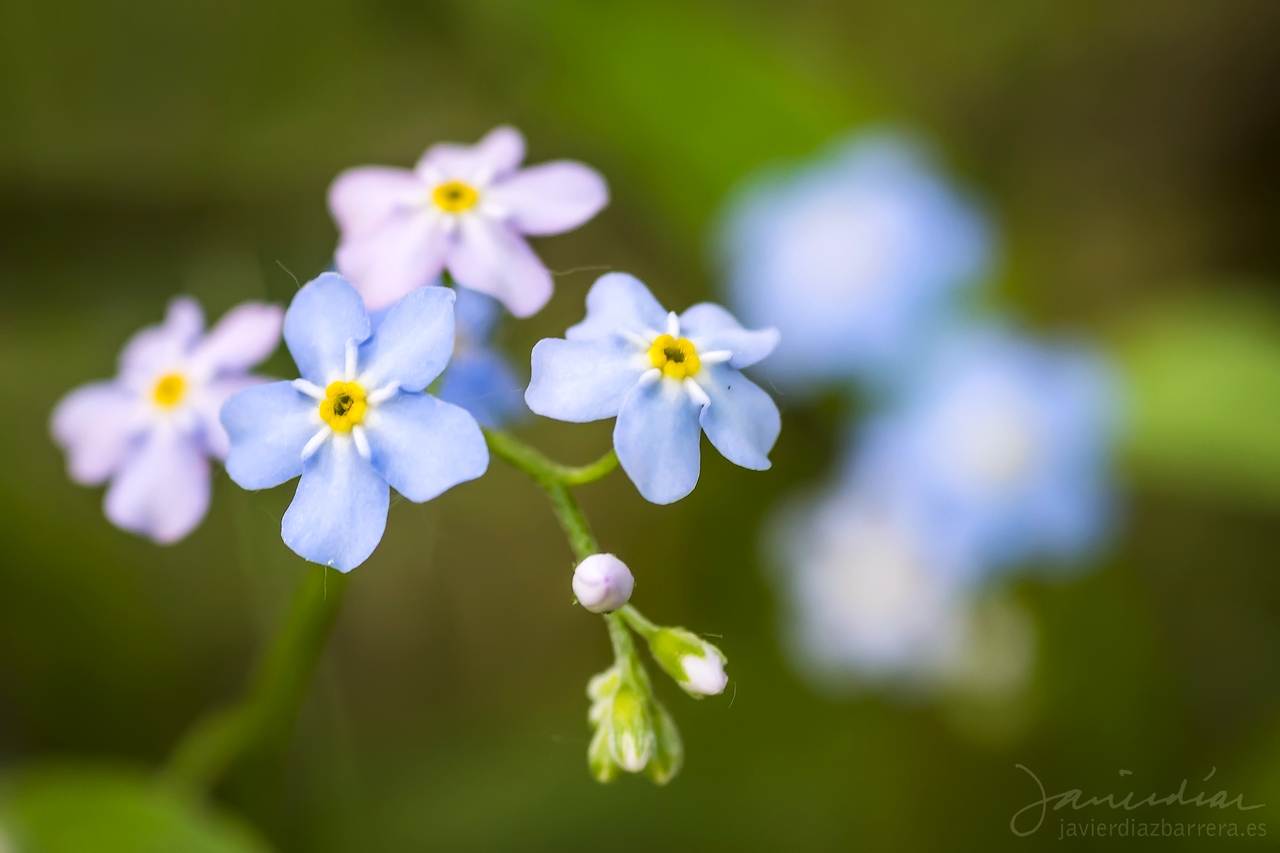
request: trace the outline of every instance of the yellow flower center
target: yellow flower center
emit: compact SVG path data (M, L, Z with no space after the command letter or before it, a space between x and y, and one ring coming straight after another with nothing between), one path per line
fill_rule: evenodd
M181 374L171 373L163 376L157 381L152 391L152 400L162 408L173 408L184 398L187 388L187 382Z
M433 202L443 210L450 213L459 213L467 210L474 206L479 200L479 194L477 190L468 184L455 180L437 186L432 193Z
M675 379L680 379L697 374L701 365L696 349L690 341L683 337L676 339L668 334L662 334L655 339L648 352L652 365L661 370L665 376Z
M358 383L352 382L334 381L325 390L325 399L319 403L319 413L321 418L334 432L347 433L361 423L367 411L366 392Z

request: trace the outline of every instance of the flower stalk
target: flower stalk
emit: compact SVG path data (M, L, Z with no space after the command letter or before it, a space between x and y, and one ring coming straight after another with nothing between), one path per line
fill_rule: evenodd
M162 773L174 785L194 793L211 791L236 762L257 751L281 742L288 737L344 596L347 579L342 573L323 567L311 567L278 634L256 669L246 696L238 703L212 712L195 722L174 748Z

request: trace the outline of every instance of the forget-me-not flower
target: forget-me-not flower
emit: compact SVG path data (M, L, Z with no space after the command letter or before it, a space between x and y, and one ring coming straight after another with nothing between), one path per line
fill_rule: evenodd
M1110 463L1119 405L1115 373L1100 355L1084 348L1036 343L993 326L960 331L937 343L920 376L897 407L865 424L854 462L856 476L869 483L891 484L895 499L912 503L928 520L930 537L953 553L962 573L974 576L1036 558L1069 563L1087 554L1107 532L1114 508Z
M437 391L438 398L466 409L484 426L497 427L528 414L523 399L524 385L517 378L506 358L492 344L493 334L503 309L496 300L472 290L461 288L456 290L455 319L456 340L453 355L441 379Z
M1028 616L1012 602L980 594L963 581L950 561L957 556L940 547L923 517L911 514L909 506L847 483L827 493L790 503L773 523L772 558L784 613L787 648L798 670L823 691L841 694L865 685L887 685L916 693L946 688L988 695L1006 695L1024 684L1033 666L1035 633Z
M523 238L563 233L587 222L608 203L608 186L593 168L563 159L519 170L525 152L524 137L512 127L498 127L473 146L440 143L431 147L412 170L381 167L359 167L340 174L329 189L329 208L341 232L336 257L337 270L357 287L371 312L393 304L411 290L431 283L446 269L458 284L498 298L518 318L536 313L549 299L553 289L551 275Z
M301 288L285 315L284 337L302 378L247 389L228 399L220 415L232 442L225 467L234 482L247 489L269 488L301 476L295 496L283 519L281 533L286 544L303 558L347 572L368 559L383 535L389 503L389 486L413 502L423 502L486 471L489 457L484 438L474 418L462 409L422 392L446 367L454 344L453 290L439 287L418 288L394 306L374 332L358 291L338 274L326 273Z
M543 339L532 350L532 378L525 399L533 413L568 422L584 422L617 417L612 438L620 464L646 500L664 505L689 495L699 478L701 432L730 462L760 471L770 467L768 455L780 431L780 415L772 398L739 371L765 358L778 342L776 329L745 330L723 307L708 303L697 304L680 315L666 312L638 278L612 272L598 279L587 295L587 318L567 331L565 339Z
M763 372L773 381L800 389L852 377L881 382L891 379L950 309L965 286L977 283L987 273L992 239L987 221L974 205L945 181L919 144L900 134L877 132L847 139L820 159L796 169L772 173L748 183L731 199L716 248L725 269L728 301L745 323L774 325L783 333L780 347Z
M266 380L246 372L267 357L279 343L283 311L277 306L247 302L231 310L205 335L203 310L194 299L183 297L171 301L163 324L142 329L127 343L120 356L117 378L80 387L62 399L53 413L51 427L54 438L66 452L70 477L81 485L97 485L111 480L104 499L105 515L114 525L165 544L180 540L198 525L207 511L211 492L209 457L220 459L227 454L228 438L218 419L219 408L232 393Z

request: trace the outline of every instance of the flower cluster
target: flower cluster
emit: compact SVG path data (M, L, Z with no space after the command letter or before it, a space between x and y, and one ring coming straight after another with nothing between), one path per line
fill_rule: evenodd
M718 239L731 300L748 319L766 315L785 335L769 379L801 394L824 386L867 390L880 409L849 433L847 460L837 481L819 494L793 500L778 511L769 540L789 623L790 646L799 667L823 689L840 690L868 682L1010 689L1029 671L1031 631L1028 619L991 588L994 575L1033 563L1076 565L1103 541L1113 505L1109 460L1119 399L1107 360L1083 345L1044 344L1013 331L1007 322L975 318L958 297L990 272L991 229L974 204L946 184L916 141L879 131L845 141L820 160L790 172L775 172L749 184L733 201ZM1023 650L991 665L984 644L992 603L1020 627L1003 633L1018 638Z
M684 751L674 721L657 700L632 639L643 636L656 663L693 697L720 694L727 684L724 653L688 630L654 625L629 604L635 579L621 559L598 551L569 488L604 475L619 463L645 499L666 504L688 496L698 481L701 434L732 463L764 471L780 429L779 411L768 395L740 372L770 354L780 338L776 329L746 330L723 308L705 302L677 315L662 308L642 283L630 276L610 273L595 283L587 297L587 317L559 339L542 340L532 350L530 386L525 391L491 341L503 307L518 318L536 313L552 296L552 278L523 237L565 232L591 219L609 201L605 180L585 165L562 160L521 170L525 140L513 129L502 126L473 146L442 144L431 147L413 170L364 166L340 174L329 191L329 206L340 233L334 267L300 288L287 309L251 303L236 307L206 336L199 306L187 298L173 301L164 326L142 330L125 347L117 380L80 387L61 402L53 416L52 435L66 449L71 478L88 486L112 480L106 495L106 517L119 526L165 543L184 538L202 519L210 498L210 457L223 460L230 480L250 491L299 482L280 526L283 543L309 562L348 573L371 557L385 533L391 490L420 503L486 473L492 451L531 474L548 492L580 560L571 585L584 609L605 615L616 663L590 683L591 770L599 780L641 770L662 784L678 772ZM522 417L523 398L536 414L571 422L616 418L612 452L595 465L577 469L557 465L494 427ZM246 373L276 348L282 335L299 376L275 381Z

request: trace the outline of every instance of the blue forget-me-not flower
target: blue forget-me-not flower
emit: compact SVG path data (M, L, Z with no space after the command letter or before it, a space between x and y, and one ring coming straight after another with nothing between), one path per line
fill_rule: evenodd
M799 389L850 378L888 382L948 314L964 286L977 283L989 270L992 238L988 223L976 207L939 176L922 146L900 134L877 132L849 138L816 162L765 176L745 185L730 203L716 246L726 272L726 289L731 305L747 325L775 325L783 335L778 350L763 372L773 382Z
M1110 466L1119 399L1114 372L1099 354L1081 347L1040 344L991 325L958 331L940 341L926 360L926 367L896 407L865 424L851 474L896 501L911 502L916 513L926 518L932 540L951 555L949 563L971 578L1031 560L1070 562L1087 555L1106 533L1114 505Z
M456 484L482 476L488 465L488 451L478 424L467 411L422 392L447 365L454 345L453 290L430 286L411 292L391 309L374 332L360 295L343 277L327 272L299 290L285 316L284 337L302 378L250 388L235 395L223 406L221 418L232 442L225 467L233 480L246 489L270 488L300 475L297 492L281 523L284 542L307 560L348 571L368 559L384 533L391 487L414 503L429 500Z
M569 422L585 422L616 417L613 440L620 464L646 500L664 505L689 495L699 478L701 432L729 461L746 468L765 471L770 465L768 455L780 431L780 415L772 398L739 371L765 358L778 342L778 332L771 328L756 331L744 329L724 308L708 303L697 304L680 315L666 312L640 280L626 274L612 273L600 277L587 295L587 318L566 331L566 339L543 339L533 348L531 380L525 400L534 413Z
M455 309L455 325L456 339L453 355L440 381L437 391L438 398L466 409L484 426L497 427L527 415L523 397L524 387L505 358L491 343L495 328L504 309L497 300L467 288L458 288Z

